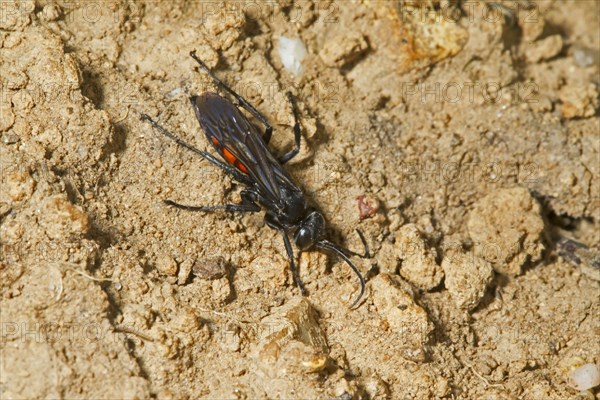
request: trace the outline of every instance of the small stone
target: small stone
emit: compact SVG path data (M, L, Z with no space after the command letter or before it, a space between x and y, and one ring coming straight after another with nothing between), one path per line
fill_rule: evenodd
M559 93L559 97L562 103L560 110L561 115L566 119L589 117L595 115L598 104L598 91L594 84L589 84L585 86L576 84L562 86Z
M329 359L328 355L329 351L325 335L317 320L316 313L308 301L304 298L297 298L291 302L275 310L272 314L261 321L262 329L261 337L254 351L255 358L259 361L260 368L272 377L281 377L298 373L314 373L326 367Z
M402 357L407 360L417 363L421 363L426 361L426 353L424 347L404 347L398 350Z
M389 388L386 382L380 377L376 374L373 375L365 379L363 386L370 399L382 399L382 400L390 398L390 393Z
M120 325L134 330L148 330L152 325L153 316L151 308L145 305L132 303L125 306L121 311L123 319L121 320Z
M6 181L1 190L3 196L5 189L8 195L8 196L12 202L18 202L27 201L32 195L36 185L34 180L28 171L16 171L8 174Z
M495 359L491 358L489 354L486 354L477 359L474 367L476 371L485 376L489 376L498 365Z
M242 338L240 334L240 328L236 325L232 324L228 324L220 334L220 343L223 350L230 352L236 352L240 350L242 342Z
M15 91L13 96L9 99L12 101L13 105L17 102L19 102L22 97L30 97L29 93L25 91L20 91L20 89L24 89L27 85L29 81L29 78L26 72L7 65L4 77L6 81L6 87L11 90ZM5 93L10 94L11 92Z
M18 142L20 138L16 134L12 133L8 133L3 135L2 136L2 142L7 145L16 143Z
M177 275L177 271L178 267L176 261L170 256L165 254L161 254L158 258L156 263L156 267L159 273L163 275L169 276L173 276Z
M444 276L443 270L436 262L436 253L435 249L427 247L426 243L415 224L407 224L400 229L396 237L396 248L397 254L401 262L400 275L408 281L418 287L425 290L430 290L438 286L441 282Z
M375 171L368 174L368 179L373 188L382 188L385 186L386 180L385 175L378 171Z
M174 359L181 355L182 350L183 352L182 346L181 339L176 336L164 333L162 333L159 339L162 346L161 356L168 359Z
M327 66L340 68L350 63L355 60L369 48L364 36L358 32L350 31L350 33L345 31L333 36L325 43L323 48L319 53L320 57Z
M211 47L215 50L227 50L234 44L244 30L247 21L245 13L233 12L227 11L226 7L219 7L215 13L210 13L204 20L202 25L204 31L208 34L211 39ZM209 67L214 66L208 63Z
M451 385L446 377L441 376L436 380L435 389L435 398L445 398L448 396L451 389Z
M43 7L42 14L43 18L47 21L56 21L61 15L61 9L58 5L54 4L48 4Z
M600 385L600 366L592 363L588 363L579 367L575 369L569 373L569 377L571 381L571 385L575 388L580 391L588 390Z
M594 50L575 44L571 48L572 54L575 62L578 66L582 68L586 68L594 64L599 64L598 60L599 56Z
M22 42L23 38L23 36L18 34L10 34L4 38L3 44L3 48L8 49L12 49L16 47Z
M546 20L538 15L532 15L532 11L523 10L523 11L519 16L518 24L521 29L522 33L522 38L523 42L528 43L533 42L540 37L543 32L545 26ZM537 13L539 10L534 11Z
M425 13L420 12L414 13L405 13L402 18L403 28L403 37L407 37L412 49L412 57L416 59L426 58L436 62L455 55L459 53L467 42L469 38L469 31L451 18L447 18L446 11L443 6L440 10L429 10ZM425 8L427 3L421 3Z
M355 399L358 391L357 385L355 381L350 381L344 377L342 377L335 383L334 394L336 399L343 400L350 400Z
M376 254L377 264L379 267L381 272L392 274L396 274L398 270L398 266L399 262L395 246L394 244L386 240L382 244L380 250Z
M467 225L470 236L474 244L474 251L476 255L491 263L493 269L500 273L514 276L520 274L524 265L527 261L534 262L540 260L544 249L543 234L545 228L539 203L534 199L526 188L515 188L499 190L479 200L475 205L468 218Z
M232 292L231 284L227 276L223 277L212 281L212 296L214 300L221 304L226 304L230 300Z
M194 264L194 260L190 258L188 258L182 263L181 263L177 277L177 284L179 285L183 285L187 282Z
M559 54L563 47L563 41L561 35L553 35L530 44L524 54L527 61L531 63L537 63L544 60L547 60Z
M73 205L66 197L66 195L55 195L46 199L40 209L38 220L39 224L45 229L48 236L53 239L64 239L74 235L82 236L88 233L91 225L88 215L78 206Z
M444 257L441 265L445 274L445 284L456 304L460 308L469 311L475 308L483 297L488 284L492 281L493 271L491 264L483 259L473 254L466 254L456 250L450 250Z
M34 140L39 143L43 145L48 151L53 151L57 149L61 144L63 137L61 133L57 128L53 126L41 131L35 136ZM80 149L86 151L85 147L79 145L78 150L79 154L82 154Z
M557 243L558 252L561 257L579 269L590 278L596 281L600 281L600 249L594 247L590 248L584 244L563 236Z
M303 67L302 62L307 53L306 47L300 38L290 38L283 36L279 36L277 50L284 68L290 73L295 76L300 76L303 71Z
M172 322L171 326L175 329L180 332L189 333L193 333L200 329L200 320L198 316L192 307L184 307L182 310L178 311Z
M7 203L8 202L0 201L0 218L1 218L7 215L12 210L12 206Z
M219 279L226 275L227 271L226 263L223 257L217 256L219 257L208 258L204 260L199 260L194 263L192 269L192 273L196 276L202 279L208 280L212 280Z
M371 283L374 303L380 316L388 323L393 335L388 339L395 342L404 358L414 361L425 361L425 346L433 329L433 325L424 309L416 304L411 293L402 287L400 283L391 275L383 273L373 279Z

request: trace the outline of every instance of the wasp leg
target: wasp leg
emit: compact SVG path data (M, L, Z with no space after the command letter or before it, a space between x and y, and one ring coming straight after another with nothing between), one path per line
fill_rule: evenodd
M290 262L290 267L292 274L294 282L299 289L302 295L305 296L307 292L302 281L300 277L299 272L294 260L294 254L291 243L286 232L284 228L267 213L265 216L265 221L268 226L279 231L282 235L284 243L285 248Z
M203 61L199 59L195 51L190 52L190 55L220 88L224 90L235 98L239 105L245 109L259 120L265 126L265 130L263 137L265 144L268 144L272 135L273 129L267 118L248 102L247 100L232 89L217 77Z
M290 241L285 231L281 230L287 254L290 261L290 268L292 272L293 278L296 285L299 289L302 295L305 296L307 293L299 274L299 271L294 261L294 255Z
M142 114L140 118L143 120L150 122L151 125L176 143L201 156L214 165L222 169L233 176L238 181L242 183L249 184L253 183L247 176L229 165L222 162L210 154L199 149L187 143L174 134L169 131L156 122L149 116L146 114Z
M211 206L192 206L184 205L174 202L170 200L164 200L164 204L180 209L191 211L213 212L223 210L227 212L255 212L260 211L260 206L253 204L230 204Z
M294 131L294 135L295 147L287 153L283 155L278 159L281 164L285 164L286 162L290 160L298 154L300 150L301 136L301 130L296 102L291 93L287 92L287 96L292 108L294 117L294 125L293 129Z
M249 190L245 190L241 192L242 203L238 204L230 204L210 206L193 206L183 205L170 200L164 200L164 204L180 209L190 211L213 212L220 211L222 210L228 212L257 212L262 209L255 203L256 199L255 193Z

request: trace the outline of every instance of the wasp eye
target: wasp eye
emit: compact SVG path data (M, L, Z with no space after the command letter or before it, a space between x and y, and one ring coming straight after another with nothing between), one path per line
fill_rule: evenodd
M294 240L296 244L300 249L302 251L309 249L318 240L322 233L324 226L324 221L323 217L319 212L313 211L303 220L295 235Z
M301 250L305 250L311 247L314 242L314 232L311 231L309 227L302 227L296 232L295 239L295 243Z

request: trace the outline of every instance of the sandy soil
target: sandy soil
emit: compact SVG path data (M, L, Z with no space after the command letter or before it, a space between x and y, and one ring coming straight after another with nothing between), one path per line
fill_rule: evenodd
M568 379L570 371L586 362L600 364L599 272L600 160L599 118L600 8L596 1L537 2L427 1L420 6L398 1L280 1L272 2L82 2L10 1L0 4L1 97L0 284L1 295L0 398L8 398L407 399L533 399L600 398L598 390L579 393ZM144 111L201 149L208 149L187 97L215 87L187 55L192 49L268 117L276 128L271 148L279 155L292 145L292 113L284 95L290 89L298 99L303 130L302 152L286 168L328 219L330 239L353 249L362 248L354 228L364 232L374 257L354 260L368 280L366 297L354 311L348 308L359 289L353 272L335 257L317 252L303 253L298 261L309 295L303 298L294 286L280 235L264 225L262 213L240 216L183 212L164 206L163 199L198 205L239 201L239 185L205 161L170 142L138 118ZM301 38L308 50L301 77L286 73L276 50L279 36ZM590 247L556 246L562 236ZM361 220L360 202L378 209Z

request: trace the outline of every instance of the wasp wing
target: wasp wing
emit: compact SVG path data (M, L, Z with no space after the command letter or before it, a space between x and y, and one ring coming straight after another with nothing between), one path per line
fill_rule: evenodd
M229 101L216 93L206 92L199 96L192 96L191 100L198 120L207 137L219 151L225 160L231 164L233 160L241 162L244 168L237 167L251 177L264 197L276 203L280 203L282 194L281 189L282 185L299 190L276 158L271 154L258 131L242 113L238 108ZM229 152L234 158L226 157L225 151Z

